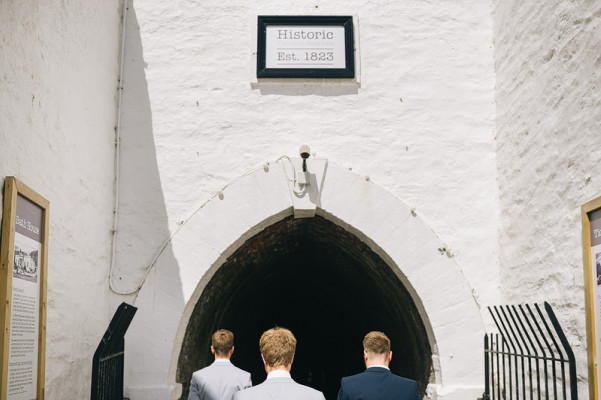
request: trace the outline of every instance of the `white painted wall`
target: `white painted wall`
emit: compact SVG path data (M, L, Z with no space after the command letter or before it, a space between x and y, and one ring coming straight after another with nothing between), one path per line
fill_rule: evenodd
M494 128L494 77L491 3L479 1L424 2L420 1L367 3L359 1L308 2L248 1L165 1L132 1L128 14L120 186L118 251L113 284L115 291L136 290L152 260L170 235L219 189L237 177L283 155L295 155L300 144L308 143L318 155L351 168L359 175L367 175L385 191L407 202L445 245L477 304L498 303L498 198ZM47 398L85 398L88 394L91 355L116 304L125 299L136 304L136 296L114 296L109 304L106 283L110 261L114 129L116 118L120 4L116 1L94 4L74 0L40 5L34 2L0 3L0 77L1 125L0 174L17 176L51 201L51 230L49 286ZM306 81L252 85L255 16L273 14L355 14L361 67L360 86L324 86ZM151 356L142 384L149 390L166 387L164 358ZM163 322L152 333L161 345L160 354L173 343L167 340L181 318L166 309ZM192 246L168 250L175 264L189 254ZM152 298L151 302L136 305L160 307L178 298ZM170 283L179 290L190 276L177 272ZM147 323L141 310L132 325L132 331ZM126 362L137 366L143 355L133 351ZM437 254L444 264L450 259Z
M46 364L46 399L83 399L89 397L92 356L113 311L109 306L107 278L110 255L113 195L114 129L116 118L116 96L118 72L120 6L117 0L97 2L72 0L43 2L31 1L0 1L0 177L14 176L50 200L50 221Z
M579 395L588 399L586 355L586 345L580 205L601 194L601 149L599 145L601 113L600 69L601 65L601 7L598 1L569 2L505 1L496 0L494 6L495 63L497 74L496 96L497 112L498 170L501 198L501 284L504 302L540 302L547 299L554 307L575 352L580 380Z
M601 11L596 1L547 3L510 1L378 2L342 1L316 2L238 1L172 2L148 1L131 3L127 36L119 233L114 288L126 292L136 288L165 240L219 189L237 177L285 154L295 155L299 145L307 143L320 155L368 176L384 190L408 203L447 246L480 304L549 300L556 308L576 352L581 380L581 397L586 397L586 366L579 205L601 193L598 139L601 95L599 89ZM0 176L14 175L50 200L51 213L48 297L47 398L85 398L89 391L90 358L116 304L124 298L136 302L135 296L114 297L109 305L106 281L110 262L114 130L118 71L120 5L118 1L94 3L72 0L66 2L0 1ZM307 81L251 84L256 14L349 14L357 17L361 73L359 87L314 84ZM164 365L149 372L150 381L165 387ZM172 254L176 261L191 249L182 247ZM185 287L185 274L176 278L175 287Z
M494 80L490 2L388 2L377 5L360 1L299 2L231 1L188 2L133 1L128 19L123 122L119 252L114 286L125 291L135 288L158 249L174 229L214 193L236 177L282 155L296 155L300 144L308 143L317 154L347 166L371 179L416 209L443 240L463 269L476 293L485 303L497 301L497 288L498 228L494 122ZM257 15L290 14L341 14L357 15L361 61L361 87L355 90L326 88L303 81L281 86L264 85L251 89L253 41Z
M448 247L480 304L550 300L558 311L576 353L581 380L581 396L585 397L586 368L579 205L601 193L598 139L601 95L599 89L601 11L594 0L576 3L523 1L365 2L354 1L306 2L247 1L163 2L151 0L131 4L127 40L119 242L114 288L121 290L135 289L158 250L179 225L226 183L283 154L295 155L299 145L308 142L317 153L367 176L414 209ZM88 392L91 355L113 310L106 297L112 210L113 139L116 116L120 4L116 1L93 3L74 0L64 2L0 1L0 176L14 175L51 201L51 232L48 287L47 398L85 398ZM359 88L314 85L308 82L252 85L255 17L260 14L340 14L356 15L359 34L361 76ZM164 388L166 377L149 373L151 381ZM173 254L176 260L190 250L182 247ZM184 275L174 285L184 287Z
M358 175L368 175L373 182L414 208L452 256L478 304L499 304L498 235L499 224L494 131L494 75L491 3L482 1L408 2L318 1L236 1L134 1L129 8L125 62L118 247L112 287L125 293L136 290L167 239L205 202L230 181L282 155L296 156L300 144L309 144L319 156L353 169ZM360 85L326 85L315 81L253 82L256 16L278 14L356 15L361 70ZM148 356L142 348L131 354L128 384L140 398L155 398L166 385L164 349L171 345L174 325L181 317L171 312L186 305L182 290L198 277L178 268L181 260L198 251L191 242L188 247L166 247L171 275L167 284L174 293L163 298L156 282L158 270L154 269L139 298L124 296L142 308L132 324L132 332L153 326L160 349ZM151 313L164 313L161 327L143 319L143 306ZM219 235L219 227L207 226L207 231ZM251 203L260 197L251 193L247 199Z

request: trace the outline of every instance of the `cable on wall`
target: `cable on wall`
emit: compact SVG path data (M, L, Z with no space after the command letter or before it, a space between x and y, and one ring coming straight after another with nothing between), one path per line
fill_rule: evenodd
M176 234L207 204L216 197L222 198L225 190L232 185L257 171L259 169L254 169L236 178L224 186L217 192L199 206L190 216L180 223L174 231L169 237L161 246L153 258L151 262L147 267L143 277L133 290L127 291L117 290L113 284L114 270L116 255L116 239L117 233L115 220L113 236L113 249L109 277L109 287L112 292L119 295L131 295L137 293L143 286L150 272L156 265L159 259ZM306 191L306 185L298 185L296 178L296 170L292 161L288 156L284 155L272 162L267 162L263 165L263 169L267 171L270 165L281 163L286 178L291 184L293 192L298 195L303 195ZM287 161L292 170L292 179L289 175L285 163L282 161ZM117 215L116 211L117 207L115 207L115 215ZM295 189L297 185L300 190Z
M114 291L112 283L112 274L115 262L116 254L116 246L118 230L119 206L120 165L121 118L122 112L123 82L123 77L125 53L125 42L127 26L127 13L129 0L123 0L122 17L123 20L122 25L121 40L118 94L117 117L117 121L115 129L115 149L114 168L115 172L114 183L114 202L113 217L112 234L111 259L109 269L109 289L116 293L122 294Z

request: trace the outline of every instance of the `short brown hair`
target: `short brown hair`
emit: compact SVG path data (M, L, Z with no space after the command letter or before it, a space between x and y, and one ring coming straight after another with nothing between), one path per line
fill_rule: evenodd
M295 352L297 340L296 339L290 330L279 327L275 327L263 333L260 339L260 351L266 363L271 367L277 367L289 365L292 361Z
M386 354L390 352L390 341L386 334L382 332L376 331L372 331L365 335L363 342L364 351L369 353L382 354Z
M226 356L232 348L234 343L234 335L230 330L221 329L212 334L212 346L215 352L219 356Z

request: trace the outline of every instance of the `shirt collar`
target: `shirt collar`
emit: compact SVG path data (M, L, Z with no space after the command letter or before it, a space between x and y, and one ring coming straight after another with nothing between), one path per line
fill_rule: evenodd
M368 369L376 367L379 368L384 368L388 370L389 370L389 367L388 367L384 365L370 365L372 366L368 367Z
M290 372L283 370L275 370L273 371L272 371L268 374L267 379L278 378L291 378L291 376Z
M228 359L222 358L218 359L215 359L215 363L221 363L228 364L232 362Z

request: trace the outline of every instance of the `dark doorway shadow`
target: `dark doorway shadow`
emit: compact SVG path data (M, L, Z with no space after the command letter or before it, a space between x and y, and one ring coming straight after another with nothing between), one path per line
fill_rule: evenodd
M189 382L192 372L211 363L210 345L211 333L220 328L231 329L236 335L233 363L251 373L254 385L263 382L266 376L259 353L258 341L264 331L277 325L291 329L298 341L292 376L298 382L323 391L327 399L336 399L341 377L364 371L362 343L363 335L372 330L383 331L391 338L393 357L390 367L394 373L417 380L423 396L432 371L432 352L423 323L416 307L405 287L387 264L357 237L324 218L317 216L309 219L287 218L273 225L251 238L232 255L215 274L204 290L189 320L178 362L177 379L183 386L182 399L187 399Z

